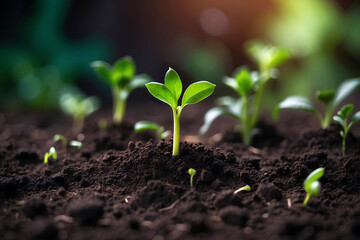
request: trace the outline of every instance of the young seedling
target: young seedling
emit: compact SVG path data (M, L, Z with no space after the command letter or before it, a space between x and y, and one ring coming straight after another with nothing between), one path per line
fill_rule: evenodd
M98 98L93 96L91 97L86 98L79 94L80 95L74 95L69 93L65 93L60 99L60 106L64 113L68 114L68 115L72 116L73 120L73 131L76 132L81 131L83 127L84 119L89 115L94 112L99 108L100 104Z
M350 104L346 104L348 105L343 106L340 111L338 111L337 115L333 116L333 120L343 127L343 131L339 131L342 138L342 154L345 155L346 139L348 132L353 125L360 120L360 111L356 112L351 119L351 120L348 124L348 117L352 113L354 109L354 105Z
M101 118L98 122L98 126L101 131L106 131L107 127L107 120L105 118Z
M360 88L360 78L350 79L342 83L339 87L336 92L334 90L316 91L316 99L324 105L324 114L323 114L311 104L310 100L302 96L292 96L288 97L284 100L275 108L274 113L274 118L277 119L279 114L279 109L295 109L300 110L311 113L316 115L320 122L322 128L327 130L330 126L332 117L336 109L342 101L358 88Z
M133 60L130 56L126 56L119 59L111 66L107 63L103 61L95 61L91 63L91 66L100 78L106 82L109 83L112 89L113 101L113 120L114 124L118 124L122 123L125 114L126 102L128 97L133 90L140 87L144 87L146 83L150 82L150 77L145 74L141 74L135 75L136 71L136 67Z
M191 167L188 171L188 172L190 175L190 185L192 189L193 187L193 178L196 173L196 170L192 168Z
M182 93L182 83L180 78L176 71L170 68L165 75L165 84L155 82L147 83L146 86L149 92L156 98L168 104L172 108L173 114L174 123L173 138L173 150L172 155L175 156L179 154L180 127L180 116L182 111L184 107L188 105L197 103L201 101L211 95L214 91L215 85L211 83L206 81L202 81L196 82L190 85L185 91L183 95L181 104L182 105L178 106L178 101Z
M83 145L82 142L73 140L71 141L70 141L69 145L75 147L76 147L80 150L81 149Z
M249 185L245 185L245 186L238 189L234 191L234 194L237 194L238 192L245 191L251 191L251 187Z
M57 159L57 153L54 147L51 147L49 150L49 152L46 152L44 156L44 164L47 164L48 162L49 157L52 157L53 159Z
M304 206L306 206L310 198L310 197L314 197L318 195L320 193L321 189L321 185L319 181L317 180L319 179L323 176L324 172L324 168L319 168L310 173L310 174L306 179L304 183L304 188L307 194L305 199L303 203Z
M213 121L219 117L219 116L226 115L234 118L241 123L240 131L244 144L250 145L254 134L258 133L258 129L255 128L257 124L259 117L263 95L266 88L266 85L269 80L276 77L276 67L287 59L288 59L289 55L287 51L281 48L271 46L258 43L254 43L249 47L249 52L252 57L257 63L259 68L259 72L249 72L246 68L242 68L233 75L233 77L225 77L223 81L226 85L233 89L239 96L239 98L234 98L227 96L218 99L218 106L209 110L204 117L204 123L200 130L200 134L205 134L210 127Z
M135 123L134 128L135 132L138 132L146 130L154 130L159 138L163 140L164 139L169 135L169 131L165 131L164 127L161 126L153 122L142 120L144 121L139 121Z
M60 134L56 134L55 136L54 134L53 141L56 142L61 140L63 145L63 148L66 149L67 147L67 138L64 136Z

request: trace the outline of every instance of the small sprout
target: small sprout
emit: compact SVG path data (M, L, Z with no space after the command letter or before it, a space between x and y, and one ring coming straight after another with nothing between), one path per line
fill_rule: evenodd
M343 131L340 131L340 134L342 138L342 154L345 155L346 139L348 132L353 125L360 120L360 111L356 112L351 119L350 123L348 123L348 116L352 113L354 109L354 105L350 104L346 104L348 105L343 106L340 111L338 111L337 115L333 116L333 120L337 122L339 125L343 127Z
M67 94L62 95L60 99L60 106L64 113L65 113L73 117L73 130L74 132L81 131L83 127L84 119L89 115L96 111L99 107L100 103L98 98L93 96L91 97L86 98L82 95L80 94L76 95L69 93L65 93Z
M339 87L336 92L334 90L316 91L316 99L324 105L324 114L323 114L311 104L310 100L304 97L300 96L292 96L288 97L284 100L275 108L274 113L274 118L277 119L279 114L279 109L295 109L300 110L311 113L317 116L323 129L328 129L330 126L332 118L336 109L342 101L358 88L360 88L360 78L356 78L354 79L350 79L342 83Z
M303 203L304 206L306 206L308 201L309 201L310 197L314 197L318 195L320 193L321 189L321 185L319 181L316 180L320 179L323 176L324 172L324 168L319 168L310 173L310 174L306 179L304 183L304 188L307 194L305 199Z
M178 106L178 101L182 93L182 83L180 78L176 71L170 68L165 75L165 84L154 82L147 83L146 86L149 92L156 98L168 104L172 108L173 114L174 125L173 136L173 150L172 155L174 156L179 155L180 128L180 116L182 111L184 107L188 105L197 103L210 96L213 92L215 88L215 85L211 83L206 81L202 81L196 82L190 85L185 91L183 95L181 104L182 105Z
M80 150L81 149L83 145L82 142L73 140L71 141L70 141L69 145L75 147L76 147Z
M61 140L63 145L63 148L66 149L67 145L67 139L64 135L58 134L56 134L55 136L54 134L53 141L56 142L60 140Z
M95 61L91 63L91 66L99 77L103 80L111 85L113 98L113 120L116 125L122 123L125 114L126 102L128 97L133 90L140 87L144 87L146 83L150 82L150 77L145 74L139 74L135 75L136 71L135 61L130 56L126 56L116 61L112 66L105 62L101 61Z
M48 162L49 157L52 157L53 159L57 159L57 155L56 151L54 147L51 147L49 150L49 152L46 152L44 156L44 164L47 164Z
M106 131L107 129L107 120L105 118L101 118L98 122L98 126L101 131Z
M191 167L188 171L188 172L190 175L190 185L192 189L193 187L193 178L196 173L196 170L192 168Z
M245 185L245 186L240 188L235 191L234 190L234 194L237 194L238 192L245 191L251 191L251 187L249 185Z
M153 122L142 120L144 121L139 121L135 123L134 128L135 132L139 132L145 130L154 130L159 138L163 140L164 139L169 135L169 131L165 131L164 127L161 126Z

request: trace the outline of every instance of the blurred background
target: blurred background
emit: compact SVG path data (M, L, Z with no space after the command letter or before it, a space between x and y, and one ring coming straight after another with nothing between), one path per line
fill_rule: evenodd
M314 90L334 89L344 79L360 76L360 2L356 0L303 0L299 1L279 0L153 0L149 1L133 0L76 0L13 0L2 2L0 13L0 109L6 112L18 112L26 110L58 110L59 96L70 89L83 92L87 95L95 95L100 98L104 107L111 108L110 87L96 76L89 65L92 60L103 60L111 63L125 55L131 55L137 63L137 73L148 73L155 81L162 82L165 73L169 66L177 70L186 85L199 80L207 80L218 84L215 96L226 95L229 91L221 82L222 76L231 74L236 67L246 65L255 70L255 65L246 54L244 43L250 39L257 39L287 48L292 56L291 60L280 67L281 74L280 79L271 81L266 103L270 107L292 93L312 96ZM134 91L129 104L138 104L142 101L156 101L144 88Z

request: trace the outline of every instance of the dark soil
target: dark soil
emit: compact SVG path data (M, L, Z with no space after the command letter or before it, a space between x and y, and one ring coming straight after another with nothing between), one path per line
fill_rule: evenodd
M233 130L233 122L225 118L214 125L212 133L199 140L195 133L202 121L193 114L203 113L201 106L192 106L182 120L182 139L179 156L173 157L171 139L159 142L151 132L136 134L132 131L133 119L157 120L153 113L147 117L156 107L132 110L125 124L118 126L111 126L105 131L99 131L97 121L105 115L110 121L110 112L95 114L88 119L81 134L72 134L70 121L56 116L35 115L7 118L5 122L0 118L0 239L7 239L167 239L360 239L360 126L355 126L349 135L346 156L341 156L341 140L338 127L334 125L328 130L319 130L317 122L306 113L292 112L277 123L264 119L259 125L263 133L255 137L253 147L246 148ZM301 206L305 196L303 182L309 173L319 167L325 167L325 174L321 180L323 186L320 196L311 199L306 207ZM53 143L52 137L57 132L67 136L69 140L76 139L83 141L84 147L80 150L73 148L63 149L60 143ZM50 159L48 166L42 163L44 154L53 145L58 151L58 160ZM194 178L194 189L190 188L189 168L194 168L197 172ZM157 122L171 128L171 113ZM232 193L237 189L247 184L253 189L249 192Z

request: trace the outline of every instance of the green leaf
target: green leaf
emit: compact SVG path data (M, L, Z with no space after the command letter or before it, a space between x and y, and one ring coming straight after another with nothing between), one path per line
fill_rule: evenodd
M70 141L69 145L74 147L78 147L76 148L81 149L83 145L82 142L73 140L71 141Z
M185 107L186 105L198 103L212 94L215 88L215 85L209 82L205 81L200 81L190 85L186 90L183 96L182 101L181 108Z
M275 109L273 114L273 118L278 119L279 111L281 109L293 109L305 111L305 112L316 113L317 111L312 105L309 100L304 97L300 96L292 96L288 97L280 103L279 104Z
M133 60L130 56L127 56L120 59L114 63L112 70L112 77L114 82L120 86L124 86L123 81L127 81L133 78L135 74L136 70L136 68L135 64Z
M316 94L317 99L322 102L326 104L330 102L330 101L334 99L335 95L335 91L333 90L326 90L322 91L317 91Z
M112 80L111 66L107 63L102 61L95 61L90 64L90 65L94 70L99 77L103 80L107 82L112 85L114 84Z
M54 147L51 147L49 151L49 155L53 157L55 159L57 159L57 155L56 151Z
M340 116L336 115L334 116L333 117L334 122L335 121L344 128L345 128L345 122L344 121Z
M176 71L171 68L169 68L165 75L165 85L171 92L176 100L177 102L182 92L182 85L181 80L179 76Z
M236 78L236 80L238 88L238 93L242 96L244 97L248 95L252 89L253 82L251 78L250 74L247 70L243 68L240 73L237 74L235 78Z
M318 168L309 174L309 175L304 182L304 188L307 193L309 193L310 189L312 183L316 181L322 177L324 173L324 168Z
M130 94L134 89L142 87L145 87L145 84L149 83L151 81L151 77L146 74L137 74L128 82L127 86L124 87L120 94L120 99L125 100L129 97Z
M139 121L135 123L134 128L135 132L139 132L145 130L153 130L157 131L160 127L159 125L153 122L142 120L144 121Z
M166 103L172 107L174 110L177 106L177 102L170 90L163 84L155 82L150 82L145 85L150 93L156 98Z
M92 96L87 98L82 101L81 100L80 107L80 111L84 113L85 116L89 115L99 109L100 105L100 102L98 98L94 96Z
M223 79L224 84L228 86L234 90L235 90L235 91L238 95L239 93L238 85L236 79L226 76Z
M353 111L354 109L354 105L352 104L346 104L348 105L344 105L338 112L337 115L343 119L345 120Z
M316 196L320 193L321 189L321 183L318 181L314 181L316 182L312 182L310 186L309 191L310 196Z
M192 168L191 167L188 171L188 173L192 176L196 174L196 170Z
M360 111L359 111L354 114L348 127L349 130L351 126L357 122L360 121Z
M355 78L357 79L350 79L342 83L339 87L336 93L335 98L333 104L333 109L335 110L336 107L347 97L354 91L359 88L360 88L360 78Z
M214 121L219 117L223 115L225 115L230 116L236 119L240 119L238 117L231 112L225 107L216 107L211 109L205 114L204 119L204 123L201 127L199 131L200 135L204 135L208 130L213 122Z

